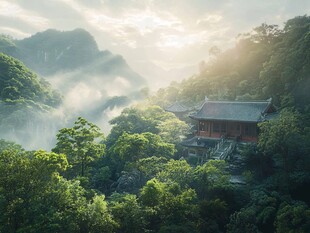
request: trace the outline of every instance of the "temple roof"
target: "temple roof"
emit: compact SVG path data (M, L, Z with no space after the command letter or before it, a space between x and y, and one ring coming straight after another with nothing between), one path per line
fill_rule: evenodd
M189 116L194 119L201 120L223 120L230 121L253 122L259 122L265 120L268 114L275 112L275 107L271 103L270 99L266 101L253 101L249 102L235 101L214 101L206 100L199 111L196 113Z
M178 102L176 100L176 102L169 106L170 107L165 108L165 112L166 111L174 113L181 113L188 112L189 110L189 109L185 107Z

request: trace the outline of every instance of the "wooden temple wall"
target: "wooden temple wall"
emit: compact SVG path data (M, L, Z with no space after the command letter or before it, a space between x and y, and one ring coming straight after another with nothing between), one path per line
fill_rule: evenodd
M214 138L219 138L223 137L228 138L238 139L241 141L249 141L256 142L258 138L257 128L257 124L255 123L238 122L226 121L199 121L198 123L198 127L197 136L207 137Z

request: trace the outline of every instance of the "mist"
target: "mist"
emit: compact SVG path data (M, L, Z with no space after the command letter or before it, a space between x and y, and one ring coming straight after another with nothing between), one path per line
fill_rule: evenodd
M100 127L105 136L108 134L111 128L109 121L120 114L124 108L145 98L139 90L145 86L144 83L133 85L126 77L107 75L92 75L80 69L74 71L58 73L44 78L51 83L53 89L58 90L62 96L62 104L56 108L43 109L36 107L19 111L14 111L6 121L7 123L1 125L0 134L0 138L18 143L28 150L34 150L41 149L50 150L55 146L57 132L64 127L72 127L77 118L81 116Z

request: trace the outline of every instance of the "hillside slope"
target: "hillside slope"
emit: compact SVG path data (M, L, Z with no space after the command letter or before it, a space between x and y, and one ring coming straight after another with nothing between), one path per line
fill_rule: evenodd
M59 31L50 29L21 40L15 40L9 36L0 35L0 51L12 57L3 55L6 65L11 64L10 68L1 68L0 89L0 97L3 101L0 105L0 112L7 115L0 120L1 133L0 137L21 143L26 148L33 149L38 145L46 149L53 147L54 137L59 128L65 127L75 120L77 116L85 117L98 125L107 133L110 128L108 121L113 117L120 113L122 109L133 102L145 97L142 90L146 85L145 79L132 70L120 55L115 55L108 51L100 51L94 38L86 31L82 29L76 29L72 31ZM59 90L60 94L50 89L48 84L15 59L20 60L29 68L49 82L54 89ZM11 101L16 102L12 106L7 103ZM30 136L30 132L36 132ZM17 81L15 76L20 77ZM63 97L61 102L60 93Z
M59 93L52 89L49 83L39 77L18 60L4 54L0 52L0 71L1 69L0 78L0 100L7 102L26 101L31 101L42 104L55 107L60 104L61 100Z
M95 40L91 34L83 29L76 29L72 31L59 31L52 29L37 33L28 38L20 40L15 40L7 36L0 36L0 51L6 54L14 57L25 63L25 65L50 81L54 86L63 92L67 91L69 86L74 86L81 82L88 83L92 83L96 86L102 86L108 83L115 82L119 84L117 80L121 79L125 85L121 86L123 95L127 95L132 92L137 91L146 86L146 82L142 76L132 70L122 56L112 54L109 50L100 51ZM109 93L109 89L105 88L100 90L104 96L112 97L114 93ZM119 85L114 86L119 88Z
M6 36L0 36L0 51L16 58L24 62L28 67L46 78L60 76L64 73L70 73L66 77L80 81L82 77L92 78L93 77L99 78L105 81L112 81L119 77L121 77L128 82L133 89L137 90L146 85L145 79L132 70L122 56L112 54L109 50L100 51L95 40L91 34L83 29L77 29L70 31L58 31L53 29L49 29L45 31L37 33L28 38L20 40L15 40Z
M22 144L27 148L32 148L38 142L42 143L43 147L49 144L51 140L50 136L56 129L55 121L52 121L52 114L55 109L61 105L62 100L60 94L52 88L50 84L45 80L40 78L20 61L4 54L0 53L0 134L0 138L11 140Z
M166 106L177 100L190 106L195 105L204 100L206 95L209 99L220 100L263 100L272 97L273 103L279 107L296 107L301 111L307 111L308 106L310 106L310 96L308 91L310 83L310 16L300 16L289 20L285 23L285 27L282 29L276 25L271 25L263 24L255 28L250 32L239 36L239 40L234 48L222 52L214 53L210 62L201 64L201 70L199 74L179 83L174 83L167 88L159 90L157 94L152 98L152 102L162 106Z

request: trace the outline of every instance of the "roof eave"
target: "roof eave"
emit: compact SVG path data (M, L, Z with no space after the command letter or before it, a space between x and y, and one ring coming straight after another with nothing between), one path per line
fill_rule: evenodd
M256 120L250 121L248 119L248 121L240 119L227 119L211 118L204 118L193 116L188 116L191 118L195 120L205 120L220 121L226 121L241 122L252 123L256 123L260 122L260 120Z
M190 111L185 110L187 111L174 111L166 109L165 110L166 112L177 113L186 113Z
M198 120L194 115L189 115L189 118L193 119Z

